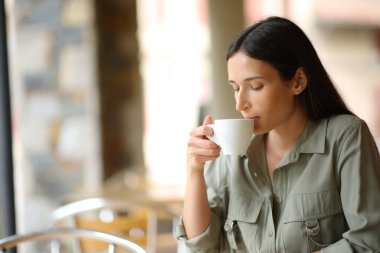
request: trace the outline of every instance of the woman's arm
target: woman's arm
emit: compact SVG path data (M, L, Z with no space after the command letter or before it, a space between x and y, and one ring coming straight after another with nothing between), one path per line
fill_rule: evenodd
M217 158L220 153L220 148L214 143L206 138L204 137L207 135L212 135L212 129L205 126L213 122L211 116L206 116L202 126L194 129L191 131L188 143L187 160L187 172L186 191L184 203L183 220L184 225L187 237L189 239L196 237L205 231L209 225L211 220L211 211L209 207L207 195L207 189L204 177L204 166L206 162Z
M380 242L379 238L380 232L380 217L379 213L380 207L380 159L372 136L366 124L362 120L356 124L347 132L339 153L337 168L337 174L340 180L340 194L344 213L349 229L343 235L343 239L320 251L324 253L331 252L378 252L380 249Z
M203 170L193 171L189 168L187 174L186 192L184 204L183 218L183 222L185 227L186 234L188 239L191 239L202 233L206 230L210 223L211 219L211 211L208 204L206 188L203 175Z

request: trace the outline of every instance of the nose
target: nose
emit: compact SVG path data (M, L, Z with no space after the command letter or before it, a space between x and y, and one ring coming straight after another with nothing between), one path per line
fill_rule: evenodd
M245 111L246 110L250 107L250 103L246 93L242 90L238 91L240 92L235 93L236 107L236 111L241 112Z

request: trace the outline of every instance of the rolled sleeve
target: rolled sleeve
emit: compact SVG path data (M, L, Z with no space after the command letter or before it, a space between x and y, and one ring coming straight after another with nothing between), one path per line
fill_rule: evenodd
M341 240L335 243L328 247L321 249L321 253L335 253L339 252L350 253L354 253L353 249L352 248L348 242L344 239L341 239Z
M210 225L207 228L203 233L191 239L187 238L184 225L182 220L182 218L180 222L176 227L176 236L178 240L184 241L186 245L190 250L190 252L214 252L213 249L217 243L219 234L220 227L220 223L218 219L214 213L212 213Z

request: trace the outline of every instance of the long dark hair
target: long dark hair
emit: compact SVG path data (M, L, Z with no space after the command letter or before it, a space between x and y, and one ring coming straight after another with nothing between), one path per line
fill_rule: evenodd
M308 82L308 86L302 93L297 96L301 105L305 110L309 119L314 121L334 115L341 114L352 114L345 104L335 87L319 58L312 44L304 32L294 23L287 19L279 17L269 17L245 29L236 37L228 48L226 56L227 60L238 51L242 52L253 58L264 61L272 65L279 73L280 77L284 80L289 80L293 78L297 69L302 67L307 77Z

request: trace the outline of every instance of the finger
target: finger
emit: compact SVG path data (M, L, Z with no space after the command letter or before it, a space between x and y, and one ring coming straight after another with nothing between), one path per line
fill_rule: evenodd
M188 146L191 147L195 147L203 149L215 149L220 147L215 143L214 142L209 140L210 139L204 138L190 137L189 141L188 142Z
M207 115L204 120L203 123L203 130L204 134L203 139L207 139L206 135L207 136L212 136L213 134L213 129L209 127L206 126L213 123L213 119L211 115Z
M192 129L190 133L190 136L194 136L204 138L202 139L207 139L206 136L212 136L213 134L213 130L209 127L207 127L207 125L212 123L213 121L212 117L209 115L207 115L204 120L202 126Z
M207 115L204 119L203 124L203 126L205 126L209 124L212 124L213 120L212 116L211 115Z
M220 154L220 149L219 147L211 149L205 149L197 147L189 147L188 151L188 155L193 158L191 159L197 160L199 159L203 161L212 160L217 158Z

